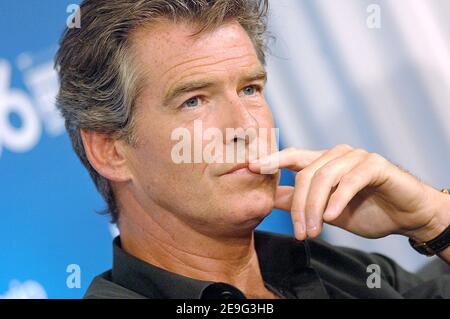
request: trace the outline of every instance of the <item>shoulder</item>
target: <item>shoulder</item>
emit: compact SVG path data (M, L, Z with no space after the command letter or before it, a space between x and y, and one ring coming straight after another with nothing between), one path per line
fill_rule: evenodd
M381 254L368 252L356 249L334 245L320 239L308 239L304 241L298 241L291 236L260 232L258 236L264 238L264 242L277 242L276 249L272 249L271 255L278 255L280 250L294 252L303 251L304 259L298 258L290 260L294 263L301 262L307 267L312 269L317 272L323 283L332 297L340 296L339 297L347 296L359 297L363 296L392 298L401 296L400 294L405 292L421 284L422 280L416 275L408 272L391 259ZM368 289L367 283L368 277L376 272L380 277L382 289ZM296 267L293 263L290 267Z
M382 254L369 252L351 248L333 245L320 239L307 240L311 258L311 266L318 271L323 280L330 284L342 287L347 287L351 290L357 290L362 287L361 292L363 295L369 291L382 293L381 296L391 298L396 297L400 297L415 287L419 287L425 281L417 275L406 270L396 262L390 258ZM367 289L367 281L371 278L375 278L372 275L379 275L381 282L381 289Z
M145 297L133 291L119 285L113 282L111 278L111 269L95 277L94 278L88 288L83 298L86 299L146 299Z
M257 242L263 242L266 246L274 246L278 249L294 248L303 250L308 260L308 266L318 267L319 269L332 267L335 271L341 267L357 269L361 269L366 273L367 266L374 264L378 265L382 268L391 272L397 265L393 260L383 255L375 253L370 253L360 250L340 246L336 246L320 239L308 239L304 241L299 241L290 235L280 234L263 231L255 231Z

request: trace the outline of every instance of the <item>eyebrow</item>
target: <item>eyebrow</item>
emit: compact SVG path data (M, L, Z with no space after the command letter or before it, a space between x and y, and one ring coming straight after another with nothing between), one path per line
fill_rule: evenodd
M240 79L240 82L262 81L265 83L267 82L267 73L265 69L258 69L257 71L253 73L248 76L245 76Z
M207 80L192 80L192 81L181 83L177 85L172 89L168 92L164 98L164 105L169 105L171 101L186 93L211 87L214 85L214 82Z
M213 86L217 85L217 82L209 80L192 80L190 81L182 82L174 87L174 88L169 90L167 94L165 95L163 105L169 106L170 102L184 94L198 90L209 88ZM263 69L259 69L255 72L252 72L251 74L244 76L240 78L240 82L249 82L253 81L262 80L265 84L267 81L267 72Z

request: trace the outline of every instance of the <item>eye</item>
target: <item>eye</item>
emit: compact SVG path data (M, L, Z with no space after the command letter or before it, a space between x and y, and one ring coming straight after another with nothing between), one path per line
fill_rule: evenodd
M199 96L195 96L185 101L182 105L182 107L189 108L193 108L197 107L201 104L201 100Z
M260 87L256 85L251 85L246 87L242 90L242 91L244 95L251 96L255 94L260 91Z

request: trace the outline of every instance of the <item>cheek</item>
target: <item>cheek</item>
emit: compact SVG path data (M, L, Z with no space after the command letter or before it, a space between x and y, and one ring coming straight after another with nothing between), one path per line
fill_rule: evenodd
M171 176L171 172L176 168L170 156L171 145L170 140L170 134L168 139L165 133L155 128L153 123L146 126L150 129L145 130L141 128L144 126L141 124L140 128L137 132L137 144L134 149L134 153L132 157L132 163L135 178L141 186L147 190L155 189L158 185L162 185Z
M190 137L194 136L193 132L193 128L185 123L179 123L174 119L173 114L160 114L157 112L148 112L141 115L136 128L138 144L136 151L135 160L137 164L135 171L136 178L140 181L141 185L145 185L145 189L157 196L162 195L162 191L170 193L176 192L180 189L184 189L184 193L191 193L198 189L192 186L198 184L202 174L206 167L203 163L180 163L180 159L178 155L182 154L190 148L193 153L193 144L188 147L181 147L181 154L177 145L184 145L185 139L172 134L180 129L187 129L190 133ZM194 158L191 152L190 160ZM155 188L159 189L155 191L150 191Z
M264 103L265 104L252 110L251 113L257 124L259 128L263 128L270 129L274 128L274 124L273 117L272 113L269 107Z
M181 215L191 215L195 212L200 211L203 206L207 204L213 191L213 185L202 180L199 167L193 167L193 164L175 164L171 160L165 156L163 157L153 157L154 163L148 161L142 165L142 169L136 177L139 185L137 191L141 204L151 210L154 204Z
M261 127L269 128L273 128L274 126L273 117L270 109L266 104L266 107L262 108L259 114L260 121L259 122Z
M136 128L137 140L136 155L137 159L141 164L141 168L151 169L159 173L165 173L166 170L173 170L175 167L173 159L171 157L171 152L175 142L171 139L172 133L175 129L167 116L163 116L157 112L148 112L145 114L140 114L141 116ZM137 174L142 173L138 171Z

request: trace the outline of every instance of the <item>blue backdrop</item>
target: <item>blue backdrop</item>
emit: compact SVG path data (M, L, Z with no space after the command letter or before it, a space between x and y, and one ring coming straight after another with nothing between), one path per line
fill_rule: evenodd
M268 99L273 109L284 145L322 149L342 142L379 152L410 170L427 182L437 187L449 186L450 138L450 93L449 27L450 5L441 1L419 1L409 4L403 0L385 1L348 0L339 2L332 0L272 0L271 31L277 38L268 66L269 76ZM72 150L61 119L53 106L58 84L52 61L60 35L71 13L69 5L78 2L73 0L18 1L2 0L0 4L0 297L77 298L82 296L93 276L109 268L111 263L111 240L116 231L109 223L108 217L96 213L104 208L104 203ZM328 228L325 238L333 242L388 254L412 271L425 260L412 252L403 238L368 242ZM290 216L286 213L272 213L260 227L279 232L291 233ZM365 23L373 2L381 9L381 27L373 29ZM283 183L292 184L292 174L284 172ZM80 274L80 285L74 279L73 274Z
M60 35L71 12L66 12L67 7L75 1L56 0L30 1L0 1L0 8L0 130L0 297L25 297L74 298L81 297L93 276L111 268L111 240L116 231L109 223L109 218L96 213L104 208L104 204L85 170L73 152L61 118L54 107L54 98L58 88L56 74L53 69L53 58ZM273 214L261 227L283 232L291 232L288 214ZM71 265L78 265L80 270L80 288L67 285L67 280L74 271Z

